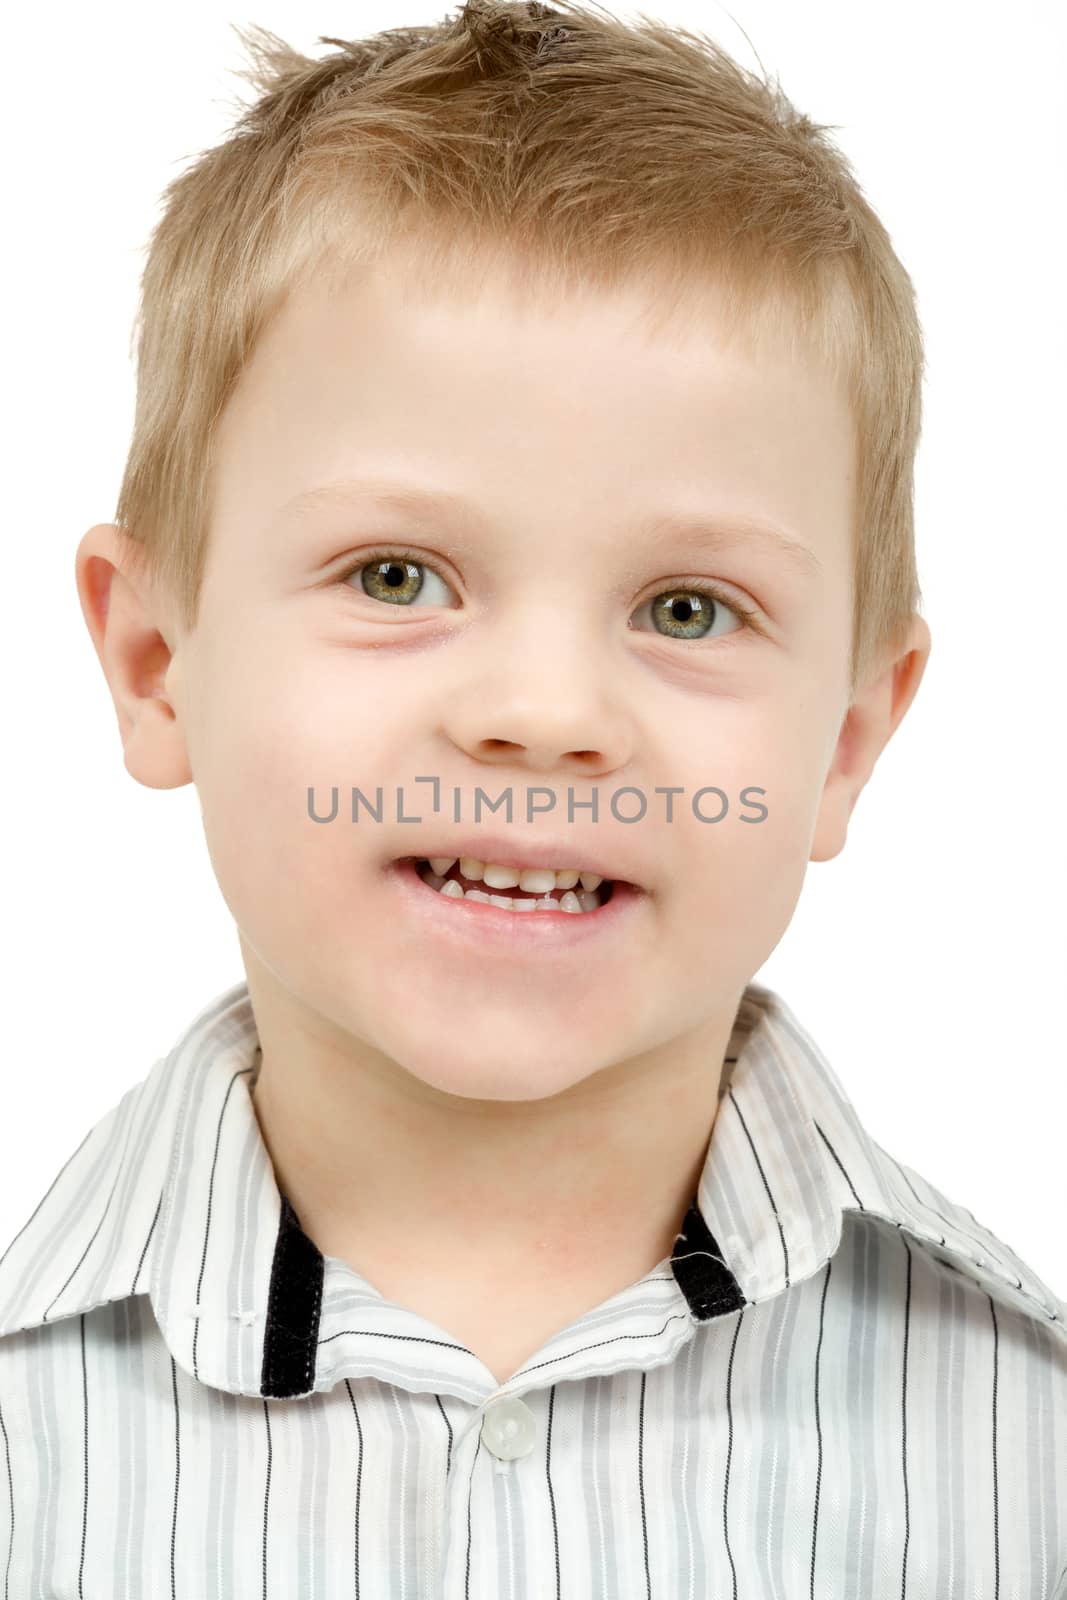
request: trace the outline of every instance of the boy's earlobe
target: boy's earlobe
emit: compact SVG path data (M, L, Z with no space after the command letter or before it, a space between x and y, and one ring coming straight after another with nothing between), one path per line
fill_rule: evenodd
M907 636L889 663L858 690L842 724L820 802L810 858L813 862L833 859L844 849L851 813L880 756L913 701L922 678L931 649L931 634L925 619L914 614Z
M116 524L96 524L82 538L76 551L75 578L83 616L115 706L126 768L136 780L151 788L176 788L193 781L180 716L173 697L176 680L172 651L176 641L128 534Z

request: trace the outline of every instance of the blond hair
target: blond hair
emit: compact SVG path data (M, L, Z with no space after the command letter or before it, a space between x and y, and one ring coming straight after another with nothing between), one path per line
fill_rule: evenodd
M756 347L764 337L798 341L845 384L854 420L852 691L900 640L920 600L914 553L913 476L920 426L923 343L911 280L828 130L795 110L779 88L744 70L713 40L641 16L636 25L616 19L599 6L469 0L433 27L389 29L365 40L319 39L338 48L320 59L305 57L262 28L236 29L255 64L239 74L259 92L223 141L204 152L168 185L141 279L135 420L115 516L152 575L176 598L184 626L195 627L210 522L214 427L266 323L306 277L407 247L429 284L477 286L501 267L529 294L653 283L663 316L702 278L722 288L730 333Z

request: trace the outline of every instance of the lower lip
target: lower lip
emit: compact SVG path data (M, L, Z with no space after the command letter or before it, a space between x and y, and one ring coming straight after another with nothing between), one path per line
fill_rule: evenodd
M442 894L422 881L411 859L392 862L385 870L412 914L420 920L427 931L466 949L490 950L494 948L518 955L574 949L627 932L646 897L645 891L616 880L609 901L592 911L578 912L535 910L520 913L482 902Z

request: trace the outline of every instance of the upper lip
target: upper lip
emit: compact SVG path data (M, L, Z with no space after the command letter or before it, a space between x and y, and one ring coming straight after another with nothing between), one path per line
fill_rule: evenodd
M484 863L512 864L518 867L563 870L569 867L582 871L596 872L604 880L628 882L641 887L629 872L607 862L595 849L582 843L558 842L540 837L535 841L487 832L461 839L421 841L419 850L405 853L417 860L436 858L475 859Z

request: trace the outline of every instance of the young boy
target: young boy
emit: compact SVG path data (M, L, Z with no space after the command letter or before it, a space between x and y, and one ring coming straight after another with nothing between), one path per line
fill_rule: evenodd
M914 571L911 474L919 431L922 343L910 280L840 155L819 129L705 39L599 11L469 1L437 28L391 31L310 61L257 29L256 105L170 187L144 272L136 424L116 519L82 538L75 572L84 615L118 714L126 769L151 789L196 783L211 860L239 933L246 980L216 997L77 1149L0 1261L0 1565L7 1597L635 1597L1046 1597L1067 1593L1067 1307L1003 1242L870 1137L828 1062L781 997L752 980L788 927L808 864L838 855L858 796L916 693L931 646Z

